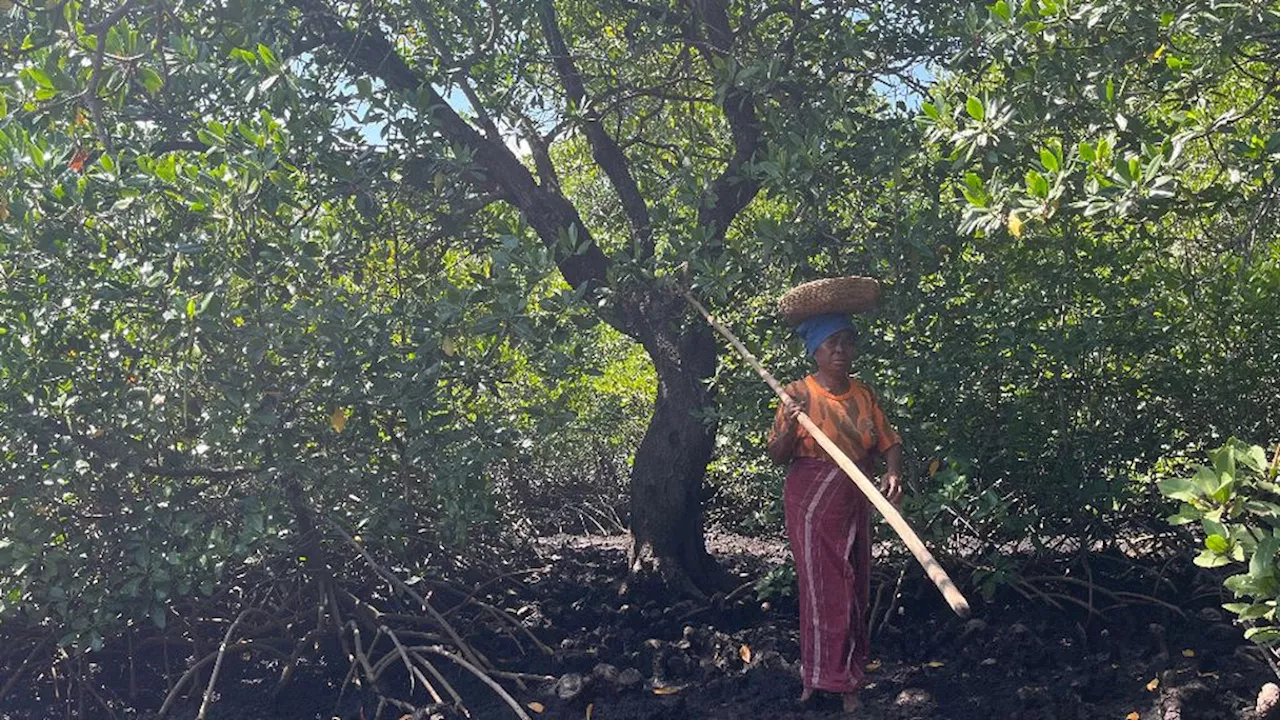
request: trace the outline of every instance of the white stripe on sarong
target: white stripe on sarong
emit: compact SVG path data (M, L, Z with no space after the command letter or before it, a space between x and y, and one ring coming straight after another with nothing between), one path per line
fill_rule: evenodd
M805 566L809 597L813 647L811 674L811 685L816 685L819 679L821 667L821 656L820 629L818 607L818 597L813 566L812 517L835 476L839 473L839 468L833 468L821 481L806 511L804 522Z
M860 591L857 581L857 571L852 562L850 555L857 538L860 523L855 512L855 518L851 525L849 535L845 546L844 557L851 570L851 586L855 594ZM862 622L862 618L853 615L852 608L856 606L855 600L851 603L850 638L850 645L848 655L846 659L846 666L853 670L852 664L854 655L857 648L856 643L857 632L853 623Z

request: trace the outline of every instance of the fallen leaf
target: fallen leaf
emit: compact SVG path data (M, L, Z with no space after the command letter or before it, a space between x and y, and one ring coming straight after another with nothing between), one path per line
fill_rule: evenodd
M926 667L933 668L938 668L942 667L946 664L941 661L934 660L929 662L925 664Z
M9 214L9 210L7 201L0 200L0 222L2 222L8 218Z
M1024 223L1022 219L1015 213L1010 213L1007 222L1007 226L1010 233L1015 237L1020 238Z
M457 353L456 345L453 340L446 338L441 342L441 348L445 355L451 357Z
M1151 58L1151 62L1157 62L1163 56L1167 49L1165 45L1161 45L1152 53Z
M1191 649L1184 649L1182 652L1183 657L1192 658L1196 656L1196 652Z
M1158 688L1159 684L1159 678L1155 678L1146 684L1146 689L1149 691L1154 691Z
M882 665L881 661L877 659L870 662L864 667L867 672L875 672L881 669Z
M1140 714L1135 711L1130 713L1126 716L1126 720L1140 720Z
M941 463L938 459L934 459L930 464L928 470L930 478L934 477L941 467Z
M748 664L751 662L752 652L749 646L745 644L740 646L739 655L743 662Z
M526 706L532 711L539 714L544 712L545 707L542 703L536 702L529 702Z
M339 408L334 410L334 411L330 418L331 427L332 427L334 431L340 433L344 428L348 418L346 410L342 408Z
M653 687L653 694L658 695L671 695L680 692L680 688L669 686Z
M594 705L590 703L586 706L585 715L585 720L592 720L593 710Z

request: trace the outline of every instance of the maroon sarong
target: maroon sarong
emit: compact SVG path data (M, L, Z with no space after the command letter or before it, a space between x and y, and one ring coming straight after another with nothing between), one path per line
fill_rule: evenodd
M806 688L842 693L852 692L861 686L868 654L869 636L867 609L869 595L871 550L868 500L839 468L825 459L797 458L792 462L784 487L785 518L799 583L802 681Z

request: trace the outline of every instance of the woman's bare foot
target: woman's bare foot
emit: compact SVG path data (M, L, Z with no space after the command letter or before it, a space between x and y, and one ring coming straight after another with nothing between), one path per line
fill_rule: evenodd
M805 687L798 701L803 704L811 700L814 694L814 689Z
M860 711L862 706L857 692L843 694L842 698L843 704L843 710L846 715L855 715Z

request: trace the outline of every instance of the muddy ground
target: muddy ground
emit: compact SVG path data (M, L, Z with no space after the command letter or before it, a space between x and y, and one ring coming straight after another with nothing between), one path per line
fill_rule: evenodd
M892 719L991 718L1062 719L1104 718L1153 720L1253 718L1257 689L1275 675L1222 614L1211 594L1186 606L1184 617L1169 607L1138 600L1098 617L1085 610L1091 599L1082 588L1074 602L1028 599L1007 590L988 603L975 597L975 615L967 621L952 616L932 589L908 573L900 602L891 610L874 641L863 717ZM555 682L504 683L530 717L617 720L780 718L813 720L842 717L837 698L821 697L806 707L798 704L798 612L794 596L777 596L762 604L749 590L705 604L643 595L619 599L617 582L624 567L624 541L616 537L560 536L539 541L521 561L529 572L490 586L483 596L518 615L553 653L541 652L523 632L476 632L477 645L499 668L558 678ZM305 664L292 684L278 697L269 692L280 662L273 657L229 656L209 718L280 719L373 718L376 700L351 685L341 690L349 666L320 660ZM109 659L91 668L100 685L99 698L69 697L46 677L10 697L0 713L4 720L83 717L152 718L165 689L157 657L152 656L129 702L123 668ZM745 585L788 558L784 544L714 533L710 545ZM496 719L517 717L490 689L462 675L451 675L473 718ZM433 708L420 687L413 696L424 708L417 717L449 720L463 716L451 708ZM169 717L194 718L200 701L197 692ZM1093 597L1095 610L1106 607L1101 589ZM382 717L400 718L411 713L387 711Z

